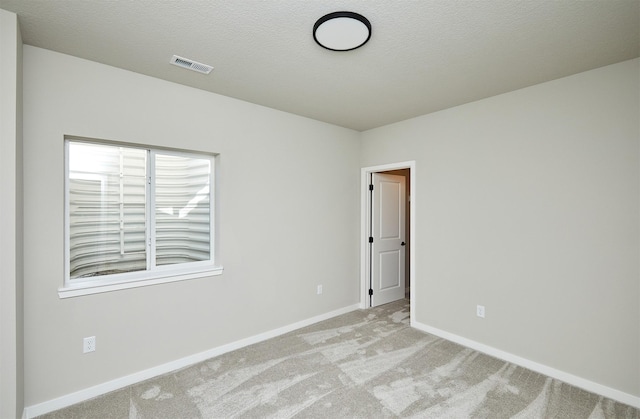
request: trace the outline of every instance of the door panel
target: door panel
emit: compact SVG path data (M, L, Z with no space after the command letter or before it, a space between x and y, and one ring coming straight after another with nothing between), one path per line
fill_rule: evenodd
M399 203L401 198L400 184L387 180L380 182L379 188L380 198L380 205L379 230L381 239L399 239L403 233L400 229L402 224L400 214L401 216Z
M380 282L379 286L381 292L401 285L399 282L401 277L400 272L400 267L401 263L400 258L400 251L394 250L388 252L380 253L380 273L379 278Z
M372 251L372 288L373 292L372 301L372 307L405 298L405 248L403 244L405 231L405 196L406 192L404 176L374 173L373 177L372 216L372 230L371 234L373 238Z

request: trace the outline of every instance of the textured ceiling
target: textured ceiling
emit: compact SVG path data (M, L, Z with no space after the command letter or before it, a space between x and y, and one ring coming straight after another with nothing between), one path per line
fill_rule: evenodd
M0 8L19 14L24 43L99 62L361 131L587 70L640 56L640 1L636 0L489 0L479 1L317 0L185 0L181 1L141 0L131 1L91 0L0 0ZM373 26L372 38L362 49L346 52L327 51L314 43L311 31L316 20L325 14L341 10L355 11L367 17ZM210 76L197 73L168 64L173 54L215 66Z

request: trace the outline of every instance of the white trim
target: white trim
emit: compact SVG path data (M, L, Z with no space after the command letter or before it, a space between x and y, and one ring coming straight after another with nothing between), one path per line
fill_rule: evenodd
M290 332L358 309L359 305L355 304L272 330L198 353L142 371L85 389L34 405L25 407L23 417L29 419L67 407L148 379L199 363L206 360L244 347L270 339Z
M411 320L411 327L456 343L500 359L528 369L594 393L640 409L640 397L629 394L554 368L530 360L472 340L434 327L423 324L414 320L415 319L412 315Z
M70 211L69 206L69 154L69 147L70 141L65 138L64 145L64 197L64 219L63 221L64 227L64 279L65 284L70 275L70 234L69 215Z
M58 288L58 294L61 299L102 293L120 290L174 282L207 277L221 275L225 269L220 266L197 271L188 272L180 274L173 273L157 274L152 274L151 278L132 280L128 279L117 282L105 282L94 284L90 282L83 282L77 285L71 285L64 287ZM149 272L145 273L149 276Z
M156 161L154 149L147 149L146 175L147 179L146 185L147 197L145 208L146 213L145 216L145 235L147 254L147 272L152 272L156 266L156 179Z
M410 285L410 315L411 319L415 318L415 297L416 293L415 287L416 259L415 255L416 243L416 206L417 198L416 189L417 177L415 161L402 162L375 166L365 167L361 169L361 215L360 274L361 277L360 300L359 308L363 309L367 308L368 272L368 255L367 251L368 245L368 233L367 229L368 213L368 176L372 173L393 170L406 169L410 169L410 198L409 202L410 210L410 238L409 242L410 258Z

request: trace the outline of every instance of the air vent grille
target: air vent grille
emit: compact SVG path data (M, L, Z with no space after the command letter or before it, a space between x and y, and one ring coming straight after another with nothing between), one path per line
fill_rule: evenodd
M212 71L213 67L205 64L201 63L188 59L174 55L173 55L170 61L170 63L180 67L206 74L208 74Z

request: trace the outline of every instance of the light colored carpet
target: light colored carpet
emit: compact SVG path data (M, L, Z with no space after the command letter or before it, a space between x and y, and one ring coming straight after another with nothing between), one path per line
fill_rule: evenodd
M640 410L599 396L409 327L409 303L403 300L373 309L352 312L209 360L174 373L165 375L44 416L48 418L127 418L134 419L167 418L393 418L631 418L640 419Z

